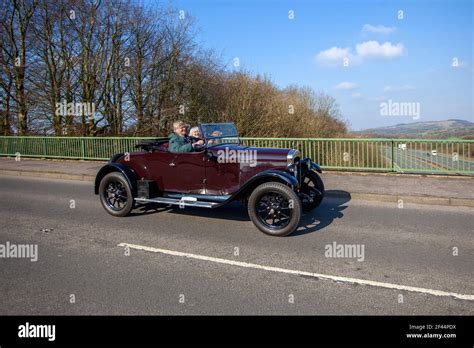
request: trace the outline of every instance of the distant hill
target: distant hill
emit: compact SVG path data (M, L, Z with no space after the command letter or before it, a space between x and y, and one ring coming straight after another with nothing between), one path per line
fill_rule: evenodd
M381 127L351 132L355 135L360 136L368 136L387 137L400 138L404 137L411 138L439 138L462 137L474 137L474 123L464 120L451 119L443 121L436 121L418 122L402 124L398 124L394 126Z

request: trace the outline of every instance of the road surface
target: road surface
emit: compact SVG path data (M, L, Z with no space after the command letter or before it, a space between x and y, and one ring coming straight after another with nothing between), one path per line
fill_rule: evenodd
M248 219L245 209L236 204L215 210L185 209L148 205L126 218L115 218L105 212L94 194L91 183L42 179L19 178L2 176L0 180L1 220L0 243L38 245L38 259L0 258L0 315L21 314L256 314L407 314L474 315L474 258L473 209L414 205L400 207L396 204L350 200L350 196L326 199L316 211L303 216L299 229L294 235L284 238L269 237L258 231ZM333 245L355 245L365 252L357 257L329 257L328 248Z

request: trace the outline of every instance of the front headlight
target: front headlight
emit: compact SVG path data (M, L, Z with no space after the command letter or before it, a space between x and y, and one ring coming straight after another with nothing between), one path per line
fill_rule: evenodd
M292 149L288 152L287 157L287 167L290 168L290 167L294 162L295 158L296 158L300 156L299 150L295 149Z

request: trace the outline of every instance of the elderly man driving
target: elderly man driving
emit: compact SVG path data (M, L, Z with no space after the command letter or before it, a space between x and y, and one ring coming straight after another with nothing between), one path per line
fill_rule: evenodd
M191 139L186 135L186 124L182 121L177 121L173 123L173 133L169 137L169 152L188 152L199 151L203 143L202 139L193 143Z
M201 134L198 126L194 126L196 127L192 127L189 131L189 135L193 141L195 140L197 141L203 138Z

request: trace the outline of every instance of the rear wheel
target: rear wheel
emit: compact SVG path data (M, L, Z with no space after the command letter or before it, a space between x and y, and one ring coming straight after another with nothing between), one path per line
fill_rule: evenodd
M276 182L268 182L257 187L250 196L248 203L248 210L249 216L257 228L266 234L274 236L286 236L292 233L298 226L301 215L301 204L300 200L294 191L284 184Z
M124 176L118 172L113 172L106 175L102 180L99 187L99 192L101 204L108 213L114 216L121 217L128 215L133 208L134 202L131 188Z
M319 175L310 170L304 178L300 188L299 196L301 200L303 208L303 211L307 212L312 210L321 204L324 197L325 190L323 182Z

